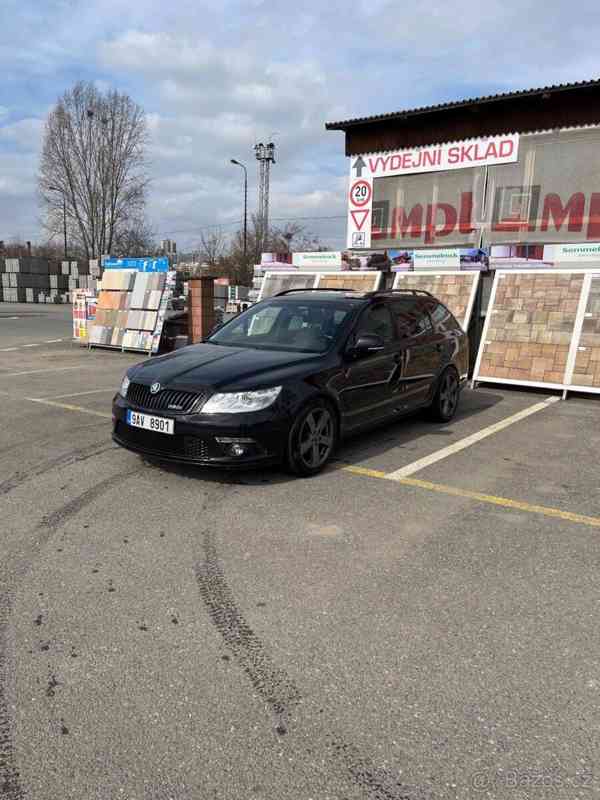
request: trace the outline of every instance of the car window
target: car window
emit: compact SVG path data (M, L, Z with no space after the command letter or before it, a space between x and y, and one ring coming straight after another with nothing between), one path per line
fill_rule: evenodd
M421 303L412 297L395 299L391 304L396 328L397 336L402 339L428 335L433 332L433 327L429 315Z
M463 330L456 319L448 309L441 303L433 301L428 301L428 309L435 327L442 332L457 330Z
M265 307L255 314L248 327L247 336L261 336L269 333L272 329L279 315L279 309L271 307Z
M325 352L337 338L341 328L351 312L351 308L331 301L301 301L273 299L255 306L244 312L209 338L210 343L222 345L308 352Z
M380 304L381 305L370 306L364 311L359 320L356 331L356 337L365 334L374 334L379 336L386 342L391 342L394 338L394 330L390 311L386 305Z

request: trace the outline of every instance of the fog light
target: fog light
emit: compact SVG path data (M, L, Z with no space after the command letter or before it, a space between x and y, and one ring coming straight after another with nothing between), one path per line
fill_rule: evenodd
M217 442L223 446L227 454L236 457L240 457L248 454L256 447L256 443L252 438L246 437L215 437Z

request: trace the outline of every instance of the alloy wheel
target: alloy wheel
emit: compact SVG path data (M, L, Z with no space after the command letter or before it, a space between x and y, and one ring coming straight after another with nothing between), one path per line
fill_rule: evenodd
M320 407L309 411L301 425L298 436L298 455L304 466L311 470L317 469L325 463L329 457L333 448L334 440L334 421L329 409Z
M442 382L439 395L440 409L444 417L451 418L455 412L458 402L458 381L454 372L449 370L445 375Z

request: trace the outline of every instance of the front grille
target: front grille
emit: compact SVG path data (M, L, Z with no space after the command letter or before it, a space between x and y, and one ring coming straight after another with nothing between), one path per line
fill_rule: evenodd
M181 456L195 460L204 461L224 455L215 443L191 435L167 435L134 427L118 420L115 431L116 435L122 440L132 445L146 450L173 456Z
M155 394L151 394L149 386L138 383L130 383L127 393L127 400L133 405L146 410L170 411L176 414L190 413L205 397L204 393L183 391L170 389L163 389Z

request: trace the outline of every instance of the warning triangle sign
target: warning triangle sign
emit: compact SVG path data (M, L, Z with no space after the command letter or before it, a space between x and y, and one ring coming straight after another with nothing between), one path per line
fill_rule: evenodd
M355 224L356 230L360 231L368 217L370 212L369 210L353 210L350 212Z

